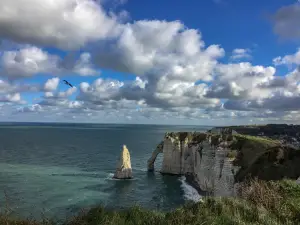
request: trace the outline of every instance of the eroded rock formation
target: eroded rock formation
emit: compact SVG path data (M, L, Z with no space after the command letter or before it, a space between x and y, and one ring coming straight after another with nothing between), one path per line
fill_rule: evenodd
M114 178L117 179L131 179L132 177L132 172L130 156L129 150L127 149L126 145L123 145L123 150L122 150L120 158L118 162L116 171L114 175Z
M235 183L244 180L247 176L257 177L261 179L270 180L282 179L284 177L296 179L300 176L300 151L290 146L283 145L281 141L276 140L264 137L259 137L239 134L230 128L218 128L205 133L201 133L197 132L193 133L186 132L170 133L166 133L164 140L156 150L148 162L148 168L154 169L153 164L158 153L163 151L163 162L160 172L164 174L172 174L189 176L189 181L192 176L194 181L203 191L208 191L215 195L220 195L224 196L233 194Z
M158 155L159 154L163 152L164 141L162 141L153 152L151 157L148 161L147 163L148 171L150 172L154 171L154 163Z

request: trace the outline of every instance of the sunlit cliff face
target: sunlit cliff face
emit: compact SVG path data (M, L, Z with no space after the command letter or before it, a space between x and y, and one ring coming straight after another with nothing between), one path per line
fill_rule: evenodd
M282 141L265 137L242 135L231 129L227 128L218 128L205 133L193 132L180 132L166 133L164 140L153 153L152 157L148 161L148 167L152 172L155 159L159 153L163 152L163 163L160 171L161 173L193 176L193 178L203 190L207 190L218 195L232 195L234 192L234 183L242 181L251 174L267 180L272 179L281 179L281 176L286 176L293 179L299 178L300 174L293 172L298 167L296 161L300 156L295 146L283 145ZM278 126L277 134L283 131L287 129L282 129ZM292 161L289 161L289 154L293 155ZM290 169L286 168L286 164L291 165ZM280 165L275 168L273 164ZM265 170L260 169L264 165ZM242 129L250 129L254 128L241 128ZM258 126L257 131L258 133L260 128Z

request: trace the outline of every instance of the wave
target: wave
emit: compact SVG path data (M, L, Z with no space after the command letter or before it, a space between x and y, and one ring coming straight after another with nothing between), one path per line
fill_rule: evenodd
M134 177L131 179L124 179L126 180L120 179L116 179L112 177L114 177L114 173L109 173L105 179L105 180L118 181L132 181L139 180L139 179Z
M198 202L202 200L202 196L198 193L198 191L186 182L186 180L185 176L180 177L179 179L181 183L181 188L183 189L184 193L184 197L186 200L190 200L196 202Z

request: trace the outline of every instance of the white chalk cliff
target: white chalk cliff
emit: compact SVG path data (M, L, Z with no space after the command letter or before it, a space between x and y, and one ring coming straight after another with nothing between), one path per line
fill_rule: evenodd
M163 163L161 172L166 173L182 175L191 175L198 186L202 190L211 192L211 194L225 196L233 194L234 177L232 172L233 166L228 161L226 157L227 152L226 144L222 143L222 140L206 134L200 133L180 133L176 135L166 135L163 150ZM224 164L226 168L223 172Z
M131 179L132 177L132 172L130 156L129 150L127 149L126 145L123 145L123 150L122 150L120 158L118 162L116 171L114 175L114 178L117 179Z
M161 151L163 154L163 161L160 173L164 174L185 175L187 179L185 179L200 191L208 191L211 195L224 196L230 196L235 194L235 186L240 182L250 177L257 177L264 180L276 180L284 178L297 179L300 175L300 150L294 147L287 145L283 145L279 140L270 138L239 134L230 128L213 129L205 133L195 132L176 132L166 133L163 141L153 153L152 157L148 160L148 170L153 172L155 159Z
M154 168L153 165L156 157L161 151L163 154L163 160L160 172L164 174L185 175L191 175L194 181L201 190L206 191L210 191L212 194L225 196L234 194L233 193L234 176L232 172L234 168L226 156L228 152L226 147L227 143L215 138L213 138L209 135L204 133L192 133L181 132L177 133L167 133L164 138L163 147L160 144L151 157L148 162L148 170L152 172ZM221 152L219 151L222 146ZM227 168L224 171L223 168Z

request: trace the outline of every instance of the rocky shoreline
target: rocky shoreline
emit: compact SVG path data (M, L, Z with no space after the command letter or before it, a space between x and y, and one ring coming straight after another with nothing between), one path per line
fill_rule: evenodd
M178 132L166 133L163 142L158 145L152 156L148 161L148 170L153 172L155 159L159 153L163 153L163 164L160 172L163 174L184 175L188 183L192 186L202 195L206 193L217 196L230 196L235 194L235 185L250 177L257 177L263 180L278 180L287 178L296 180L300 175L300 152L299 148L300 132L300 126L296 125L276 124L252 126L218 127L212 129L204 133L196 132ZM292 143L287 141L292 139Z

